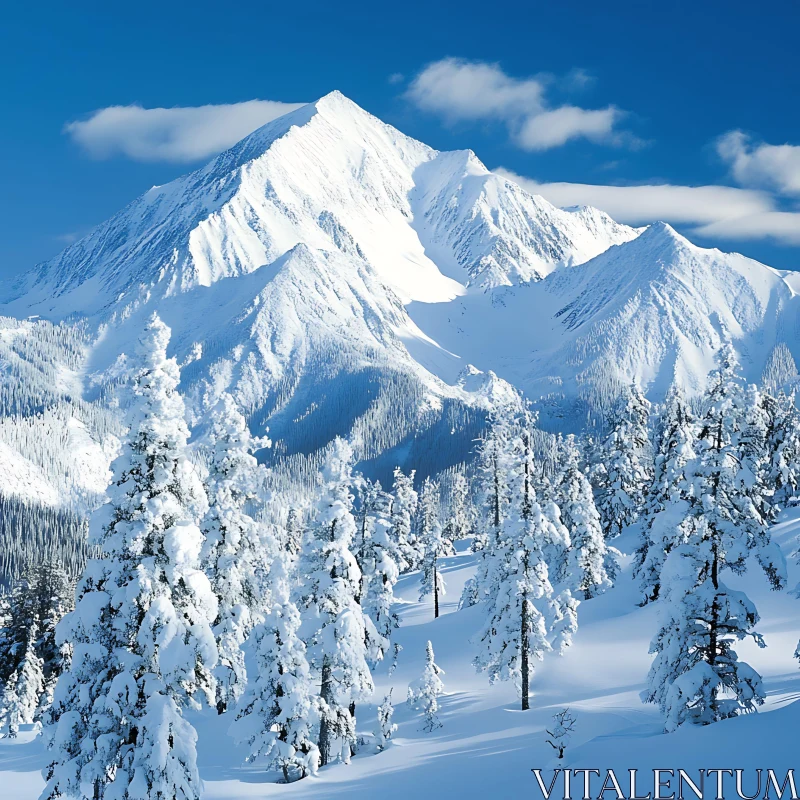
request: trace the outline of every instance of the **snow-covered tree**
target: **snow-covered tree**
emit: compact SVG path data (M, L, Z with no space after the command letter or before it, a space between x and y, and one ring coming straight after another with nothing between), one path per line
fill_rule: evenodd
M774 487L768 486L765 482L769 458L767 439L770 421L765 404L765 399L756 385L750 385L745 390L742 399L741 427L738 444L739 456L739 470L737 475L738 493L752 503L754 512L766 525L774 520L773 507Z
M518 403L496 405L490 412L487 429L477 448L476 467L477 496L482 518L479 523L482 534L477 537L479 558L476 573L465 584L460 601L460 607L468 607L483 601L492 594L496 585L492 572L495 562L492 554L503 538L503 528L509 517L512 494L511 484L515 463Z
M445 672L435 663L432 643L428 641L426 647L426 660L425 667L421 676L409 685L408 689L407 702L408 706L423 712L423 731L430 732L442 726L437 714L439 706L438 698L444 691L444 686L440 676Z
M319 708L312 682L305 646L299 636L300 615L290 596L291 581L286 556L281 554L272 563L271 575L273 604L262 623L258 624L252 635L255 642L258 672L240 701L237 718L231 727L232 734L239 742L246 742L249 748L249 760L264 759L268 768L280 769L286 782L317 772L319 753L315 739Z
M17 695L17 689L19 677L15 669L6 681L0 701L0 737L5 736L11 739L17 738L19 730L19 699Z
M13 673L5 688L0 706L0 736L7 727L9 738L15 738L21 724L32 724L37 718L40 704L45 688L42 658L37 655L36 646L38 635L38 625L35 620L28 633L25 650L18 670Z
M763 638L754 630L759 618L755 607L744 593L730 589L719 579L720 571L725 568L725 536L710 526L705 517L688 518L684 528L684 541L673 548L667 556L662 573L663 596L660 602L660 629L650 648L656 655L650 670L644 699L659 705L665 717L665 728L670 731L685 723L707 724L752 710L764 701L760 675L738 658L733 646L738 641L751 636L759 646L764 647Z
M479 639L479 651L474 661L477 669L488 672L491 683L497 680L513 680L521 696L522 710L529 709L529 688L534 660L542 660L545 653L551 649L545 616L540 609L547 606L553 591L548 576L548 569L542 553L543 544L552 538L549 528L553 525L534 500L524 516L508 527L503 543L495 552L494 559L503 562L495 568L499 583L495 596L488 604L487 620Z
M660 573L665 558L677 539L680 525L690 509L692 485L692 471L696 454L694 448L697 433L695 420L679 386L674 383L668 393L662 414L658 439L653 482L649 494L649 500L641 542L636 554L634 572L638 577L644 604L656 600L659 596L661 580Z
M748 496L742 494L741 470L743 446L741 433L745 424L744 395L734 349L728 344L720 351L718 368L712 373L704 400L697 444L698 457L694 462L691 510L680 526L676 543L667 555L661 574L662 595L660 628L650 648L657 655L652 665L645 699L660 705L670 731L686 722L706 724L751 710L763 701L760 676L748 665L738 660L734 647L735 642L750 636L762 647L764 641L754 629L759 619L755 607L744 593L727 588L721 577L728 570L740 575L745 571L749 552L755 552L774 589L785 583L785 564Z
M89 561L78 586L76 608L59 624L59 637L73 646L72 667L60 677L53 701L53 723L48 732L54 759L46 771L47 784L42 797L137 798L144 800L179 797L186 800L200 797L201 785L196 763L196 734L181 712L181 706L202 698L213 701L216 645L211 625L217 614L217 602L206 575L199 569L202 538L199 523L208 506L199 474L187 454L188 429L184 417L184 403L177 391L180 376L176 360L167 357L170 329L154 314L141 338L129 437L114 465L108 503L92 516L92 534L102 555Z
M384 659L392 647L395 630L399 627L399 621L393 609L394 599L394 588L406 564L399 547L391 534L391 515L392 497L382 490L379 483L374 483L369 492L365 492L364 502L368 508L363 509L361 543L359 550L360 565L362 572L362 593L361 604L372 622L377 635L371 656L373 666ZM395 655L399 650L400 646L394 643Z
M418 496L414 488L414 470L406 476L398 466L394 471L393 498L391 513L391 535L401 554L406 565L406 569L417 569L420 555L415 545L412 524L417 512Z
M218 600L218 612L213 629L217 641L219 656L216 671L216 703L219 714L234 705L244 690L247 680L242 645L270 602L269 589L266 578L269 564L279 547L267 526L256 521L251 511L264 501L264 468L258 464L253 451L270 445L269 440L253 438L231 395L224 393L211 415L211 428L208 439L209 461L206 487L210 506L202 525L205 538L202 555L202 562Z
M426 477L422 489L419 506L419 541L422 554L421 569L420 600L432 594L434 598L434 618L438 618L440 597L445 594L445 584L439 564L440 559L454 554L454 548L451 540L445 536L439 517L439 484Z
M800 484L800 414L796 407L794 394L787 395L782 392L776 398L763 393L762 400L767 419L766 444L766 461L763 479L764 486L772 488L772 512L773 518L778 510L785 507L797 497Z
M378 706L377 715L378 727L376 732L377 750L380 752L386 749L392 736L396 731L398 727L393 721L394 708L391 701L391 689L389 694L385 695L382 703Z
M284 533L285 533L284 547L291 557L296 557L299 553L302 547L303 535L303 520L301 512L296 508L293 507L288 510Z
M320 763L325 766L332 756L334 741L341 741L343 761L349 762L352 746L355 742L355 705L371 696L373 685L368 663L370 645L377 637L374 627L356 599L361 591L361 572L351 550L356 529L351 491L353 454L351 448L343 439L336 439L322 471L322 494L317 504L316 515L300 557L299 568L303 581L298 590L298 605L304 618L304 635L312 667L320 671L321 716L319 738Z
M50 562L36 563L30 562L22 569L22 575L13 584L10 592L0 598L0 687L5 687L12 673L19 673L30 643L30 631L35 628L36 638L33 644L35 654L42 663L43 684L41 693L37 700L34 721L38 721L47 713L56 681L69 662L69 648L59 646L56 640L55 630L58 622L71 608L74 602L74 584L59 565Z
M613 538L619 535L623 528L636 521L644 509L646 491L652 479L649 468L651 457L648 432L650 406L637 384L632 384L621 399L619 408L612 421L612 428L601 450L604 470L599 494L598 507L607 538Z
M561 513L561 520L569 532L571 544L563 570L564 579L570 588L584 599L589 599L602 593L611 586L616 567L615 551L607 546L589 482L579 465L579 452L573 436L569 435L564 442L563 467L556 481L555 498Z
M475 510L471 500L470 488L466 476L461 472L457 472L454 476L450 490L449 502L445 517L444 530L444 536L452 541L464 539L474 534L476 521L475 516Z

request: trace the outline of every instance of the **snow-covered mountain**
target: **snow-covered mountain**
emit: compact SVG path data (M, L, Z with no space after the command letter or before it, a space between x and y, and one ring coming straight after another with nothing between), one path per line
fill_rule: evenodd
M523 389L563 425L577 426L600 414L621 383L637 378L657 398L675 376L692 390L700 385L723 338L735 340L751 378L759 377L774 350L800 357L800 331L792 279L745 257L697 248L662 223L643 230L620 225L595 208L559 209L486 169L471 151L440 153L398 132L336 92L262 127L198 171L151 190L56 257L2 288L0 312L10 318L40 317L53 323L8 324L40 361L37 384L48 401L73 407L84 425L89 407L102 402L121 353L128 352L153 309L173 328L173 350L184 365L183 386L196 422L223 389L232 390L257 432L268 426L280 452L308 456L339 433L351 433L359 457L379 467L411 459L434 472L466 457L489 400L505 379ZM81 341L61 345L60 333L80 319ZM19 368L4 378L6 393L17 392L26 370ZM53 394L52 385L66 376L80 388ZM110 426L93 418L95 438Z

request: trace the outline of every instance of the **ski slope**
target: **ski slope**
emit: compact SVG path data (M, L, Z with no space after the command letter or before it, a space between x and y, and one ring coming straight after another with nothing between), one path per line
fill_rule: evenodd
M535 669L530 711L521 713L514 687L503 683L492 686L472 668L470 638L481 626L480 609L456 610L461 588L474 569L475 558L461 542L458 554L445 560L446 595L440 619L434 620L431 602L418 602L418 574L405 575L398 585L401 651L396 671L390 677L384 665L376 671L373 703L357 708L359 734L368 737L374 729L377 705L391 688L399 729L387 751L377 754L366 744L349 765L331 764L316 776L285 786L274 782L278 775L264 773L258 764L242 765L244 754L226 734L230 713L218 718L214 711L188 714L199 734L198 757L207 800L243 800L247 798L384 798L388 800L541 796L530 769L551 770L556 763L543 735L554 713L567 705L577 718L576 735L567 750L564 767L612 770L625 777L628 769L772 769L784 772L797 764L795 732L800 721L800 672L792 655L797 644L799 601L788 592L771 593L756 564L742 580L763 618L759 627L769 645L764 651L744 642L738 649L741 656L763 675L768 700L759 713L700 728L689 727L664 735L658 710L639 701L650 660L646 650L656 627L656 607L637 607L638 596L627 568L609 593L581 604L575 645L562 657L552 656ZM5 798L35 800L44 785L39 772L48 759L40 741L25 730L17 741L0 740L0 783ZM405 708L406 686L422 672L426 641L431 639L446 689L439 715L443 727L431 733L420 732L420 715ZM788 555L795 549L800 531L800 508L786 512L771 533ZM800 582L800 569L791 558L789 587ZM615 542L630 551L631 531Z

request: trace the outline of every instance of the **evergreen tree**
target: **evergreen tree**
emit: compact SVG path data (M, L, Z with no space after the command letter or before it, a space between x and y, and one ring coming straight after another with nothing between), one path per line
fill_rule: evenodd
M496 406L490 412L487 429L477 448L476 468L478 501L483 517L481 525L485 533L485 540L480 542L478 566L475 575L465 583L459 606L468 607L483 601L492 596L497 583L492 574L495 562L492 554L502 541L504 525L508 519L512 493L510 483L515 464L515 449L517 432L515 415L518 410L517 404L507 403Z
M400 552L407 569L414 569L418 567L419 557L418 551L414 544L412 524L417 512L418 496L414 488L414 478L415 474L413 470L406 476L398 466L394 471L393 498L391 513L391 535L393 540Z
M612 428L602 449L604 473L599 494L598 510L602 519L607 538L613 538L619 535L624 527L636 521L644 509L646 491L652 479L647 465L651 457L648 434L648 425L650 406L637 384L633 384L622 397L618 411L612 422Z
M537 502L533 501L524 517L508 528L503 544L495 553L495 559L503 562L496 570L500 576L499 585L494 602L489 604L488 618L480 637L480 650L474 661L477 669L488 672L491 683L497 680L513 680L521 696L522 710L529 709L529 685L533 670L531 661L543 659L545 653L551 649L547 636L546 619L539 606L546 605L553 592L542 552L542 544L553 537L547 529L552 525Z
M32 725L37 718L41 700L45 690L43 662L36 652L36 645L38 637L38 626L35 620L28 632L24 653L18 669L13 672L5 688L0 706L0 736L6 727L10 738L15 738L21 724Z
M696 456L694 448L697 433L695 421L681 390L677 384L673 384L668 393L661 419L653 482L650 489L649 502L641 543L637 551L634 566L634 574L638 576L644 604L656 600L659 595L661 583L660 575L664 560L674 544L678 534L679 525L688 513L692 497L692 470Z
M362 551L362 607L373 623L376 634L371 660L373 666L384 659L392 646L395 631L400 625L394 609L394 588L402 571L406 565L399 547L391 534L391 515L392 497L381 490L380 483L375 483L369 496L369 510L365 517L365 535ZM394 651L399 653L399 645L394 644Z
M563 457L564 465L556 483L555 492L558 505L561 511L561 520L569 532L571 544L562 573L570 588L581 595L583 599L589 599L602 593L612 585L612 578L616 570L615 551L606 545L600 521L589 482L579 465L579 452L573 436L569 435L565 440Z
M230 395L225 393L212 413L209 440L210 461L206 483L209 506L203 525L204 540L202 561L218 601L218 612L213 628L219 655L216 671L216 703L219 714L237 702L248 682L241 646L269 603L269 589L266 579L269 563L278 550L278 544L269 533L269 527L254 520L251 509L263 503L265 471L252 454L253 450L270 445L269 440L252 437L243 416Z
M766 444L766 461L763 484L772 488L772 522L780 508L784 508L796 499L800 482L800 415L795 405L795 396L781 392L776 398L764 393L762 400L767 419Z
M320 763L329 764L336 739L342 743L342 759L348 763L355 740L355 704L371 696L373 685L368 663L369 643L377 638L374 627L356 599L361 590L361 573L351 550L356 529L350 487L352 483L352 449L343 439L336 439L322 473L322 495L317 505L317 515L300 557L299 571L305 578L299 589L298 605L306 620L306 640L311 663L320 673L321 718L319 736Z
M664 564L661 581L663 596L661 625L650 649L657 655L651 668L645 700L660 704L669 731L686 722L706 724L751 710L763 701L760 676L748 665L739 661L733 645L744 637L752 637L762 647L763 639L753 630L759 619L755 607L743 593L731 590L721 580L726 569L738 574L744 573L748 554L754 550L774 589L782 587L786 568L751 500L742 494L741 473L744 447L741 434L746 424L744 397L735 354L730 344L720 351L718 369L711 375L699 427L698 454L693 471L692 507Z
M475 533L475 511L471 501L469 484L465 475L461 472L457 472L454 477L450 492L449 504L444 525L444 536L451 541L466 539Z
M386 749L392 736L396 731L398 726L392 722L394 712L394 708L391 701L391 689L389 694L385 695L383 701L378 707L377 718L378 716L378 728L376 733L377 749L380 752Z
M318 706L312 685L305 645L299 637L300 615L290 596L290 579L286 556L278 555L272 563L272 590L273 604L264 621L254 629L253 636L256 646L257 676L242 698L236 720L230 729L235 738L248 744L250 752L249 759L264 758L268 768L280 769L286 782L317 772L319 751L314 740L314 731L318 721Z
M662 575L663 597L660 606L660 629L651 646L656 657L651 667L644 699L659 704L665 719L666 730L671 731L685 723L707 724L752 710L765 701L760 676L747 664L738 660L734 647L735 642L751 636L760 647L765 646L762 638L754 629L758 621L756 609L744 593L728 589L718 576L724 566L724 537L702 516L688 519L684 527L684 538L667 556Z
M430 732L442 726L437 714L439 706L438 698L444 691L443 682L439 676L445 672L435 663L432 643L428 641L426 647L426 662L422 675L408 686L407 703L410 707L421 711L423 715L423 731Z
M420 533L419 537L422 554L420 600L432 594L434 598L434 618L438 618L439 614L440 597L445 594L445 584L439 565L440 558L455 554L452 542L444 534L439 518L439 484L426 477L423 484L419 507L420 520L419 529Z
M102 556L89 561L78 586L76 609L65 617L58 631L74 648L71 668L61 676L55 693L49 737L55 755L45 774L48 782L42 797L131 798L199 798L201 786L196 764L196 733L181 713L181 706L201 698L213 700L216 647L211 625L217 613L217 603L208 580L199 568L202 537L198 524L208 506L200 477L187 454L188 429L184 417L184 403L177 391L179 372L177 362L166 355L170 331L154 314L141 339L129 438L116 462L108 503L94 514L91 527Z

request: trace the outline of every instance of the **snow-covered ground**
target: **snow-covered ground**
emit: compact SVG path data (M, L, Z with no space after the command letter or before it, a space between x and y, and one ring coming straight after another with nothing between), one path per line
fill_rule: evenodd
M398 639L402 646L396 671L389 677L386 666L377 671L374 703L358 708L358 733L367 737L375 728L376 704L392 688L399 728L390 747L378 755L366 744L350 765L335 764L322 769L318 776L289 785L279 785L257 765L242 765L244 754L226 734L231 715L218 717L212 712L190 715L199 735L199 761L208 800L275 797L300 798L375 798L411 800L430 798L542 797L530 769L554 767L552 751L544 741L544 730L557 710L568 706L577 718L577 729L563 765L572 768L611 769L625 777L628 769L685 769L691 775L702 769L746 769L744 791L755 794L755 768L783 771L797 766L796 730L800 724L800 674L792 656L800 631L800 602L788 592L771 593L756 564L742 580L762 617L759 628L769 646L762 650L745 643L738 648L741 656L763 675L768 697L759 713L701 728L686 727L673 734L664 734L657 708L642 704L639 697L649 665L648 644L656 628L656 607L639 608L628 570L622 574L613 590L580 606L580 627L573 646L563 658L551 657L536 668L530 712L522 712L511 684L491 685L471 667L473 648L469 640L482 624L479 608L456 611L461 588L474 569L475 560L462 543L458 555L446 559L447 592L440 619L434 620L431 602L418 603L418 574L405 575L398 586L401 623ZM0 796L19 800L35 800L44 785L39 772L48 759L40 740L24 730L17 741L0 740ZM422 672L426 642L431 639L446 687L439 716L443 726L432 733L422 733L420 715L405 708L406 687ZM800 509L792 509L773 527L773 536L788 555L795 549L800 531ZM789 587L798 585L800 569L791 559ZM630 548L624 537L618 541L624 551ZM592 793L596 798L600 783L592 782ZM562 796L560 783L553 796Z

